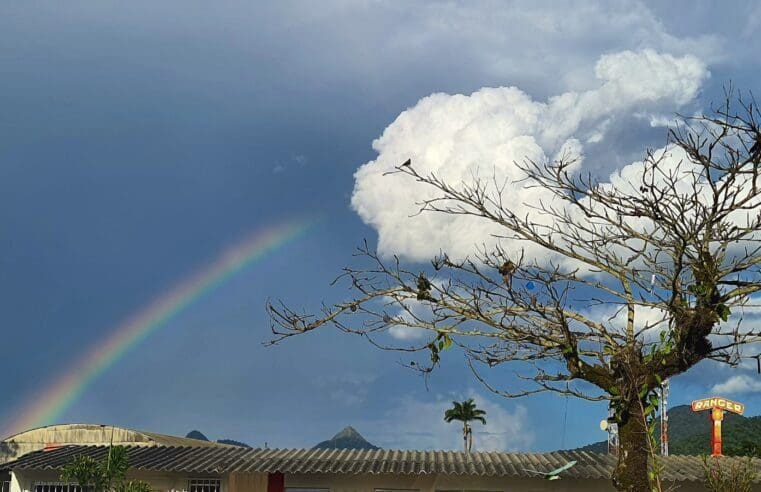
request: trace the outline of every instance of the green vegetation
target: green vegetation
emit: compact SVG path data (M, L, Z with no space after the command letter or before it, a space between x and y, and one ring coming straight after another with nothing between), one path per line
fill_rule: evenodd
M759 474L754 465L749 458L745 461L728 465L721 460L703 456L704 483L707 489L713 492L751 492L753 484Z
M152 492L147 482L127 480L126 474L129 467L126 448L122 446L114 446L109 448L109 452L104 459L99 461L89 456L78 456L65 466L61 475L63 481L75 483L88 490L95 492Z
M673 407L668 413L669 417L669 446L670 454L677 455L710 455L711 423L710 418L706 412L698 413L692 412L688 405ZM752 456L761 457L761 416L747 417L727 413L722 424L723 454L730 456ZM595 452L607 452L607 444L604 440L580 448L580 450Z

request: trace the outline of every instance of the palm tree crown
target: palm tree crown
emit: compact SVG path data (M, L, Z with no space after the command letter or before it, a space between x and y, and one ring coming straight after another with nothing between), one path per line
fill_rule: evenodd
M453 408L446 410L444 418L445 422L450 422L454 420L461 421L465 423L472 421L479 421L483 424L486 424L485 416L486 412L483 410L477 408L473 399L469 399L462 402L453 401Z

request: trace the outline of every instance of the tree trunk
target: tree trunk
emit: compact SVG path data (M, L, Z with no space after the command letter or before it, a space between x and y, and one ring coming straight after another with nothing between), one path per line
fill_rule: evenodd
M624 415L623 421L618 424L619 439L618 460L613 477L614 484L619 491L636 492L651 492L648 475L649 449L647 426L640 403L635 400L627 405Z
M463 434L464 446L464 450L467 454L468 450L468 426L467 422L463 422Z

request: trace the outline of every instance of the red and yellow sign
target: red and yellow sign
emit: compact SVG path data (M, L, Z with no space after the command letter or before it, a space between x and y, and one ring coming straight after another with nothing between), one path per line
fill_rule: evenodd
M744 405L724 398L714 397L693 401L691 407L694 412L711 410L710 415L712 423L711 446L713 456L722 456L722 442L721 429L725 411L729 411L741 415L744 411Z
M715 397L692 401L692 411L697 412L717 408L741 415L744 413L744 405L724 398Z

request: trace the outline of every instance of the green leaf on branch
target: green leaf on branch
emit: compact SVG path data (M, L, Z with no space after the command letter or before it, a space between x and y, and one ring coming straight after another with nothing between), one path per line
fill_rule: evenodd
M720 304L716 307L716 311L718 315L721 319L722 321L726 322L731 314L731 311L729 307L724 304Z
M444 334L442 340L442 350L445 350L451 347L453 342L450 336L446 334Z
M697 296L702 296L706 295L709 291L709 287L703 284L696 284L694 285L689 286L687 290Z
M659 406L660 402L658 396L654 394L651 394L649 398L649 404L657 408Z
M446 350L451 347L453 342L451 338L448 334L444 333L439 333L436 338L437 342L438 351Z

